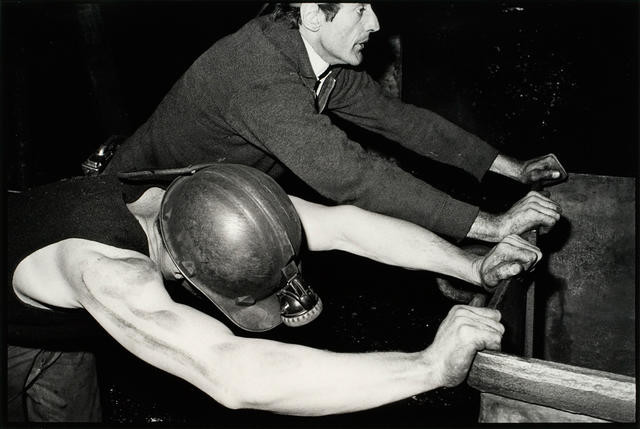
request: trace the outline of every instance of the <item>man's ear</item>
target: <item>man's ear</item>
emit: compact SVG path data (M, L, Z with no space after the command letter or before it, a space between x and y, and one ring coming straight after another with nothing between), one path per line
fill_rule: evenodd
M323 16L317 4L318 3L300 3L300 10L301 26L310 31L314 32L318 31L321 25L321 15Z

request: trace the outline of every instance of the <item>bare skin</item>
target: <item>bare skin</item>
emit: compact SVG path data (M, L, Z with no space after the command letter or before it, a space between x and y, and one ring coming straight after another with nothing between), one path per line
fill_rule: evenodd
M525 161L521 161L504 155L499 155L494 161L489 170L520 182L524 184L531 184L541 181L549 181L562 180L566 173L554 154L550 154Z
M560 218L562 211L560 206L554 201L538 192L532 191L513 205L507 212L500 214L492 214L481 211L474 222L468 235L470 237L490 242L496 242L507 236L512 234L519 235L536 228L543 227L548 229L554 226Z
M495 286L500 280L510 277L530 268L541 259L542 255L539 249L517 236L510 235L483 257L466 252L429 231L410 222L366 211L354 206L328 207L291 197L303 224L310 250L319 251L337 249L367 257L386 264L399 266L409 269L430 271L458 278L474 285Z
M455 305L441 324L433 344L421 351L413 353L388 352L355 354L330 352L297 345L234 336L222 323L192 308L173 302L164 288L163 279L175 277L176 270L169 260L153 225L163 192L153 187L129 207L148 235L151 258L136 252L81 239L68 239L36 251L20 263L13 278L14 289L25 302L45 308L52 306L86 309L110 335L142 360L186 380L229 408L251 408L298 415L319 415L348 412L371 408L443 386L452 386L462 381L477 350L498 349L504 329L496 310ZM496 250L496 265L488 259L466 254L425 230L412 224L350 207L325 207L292 198L301 218L312 250L340 249L412 269L430 269L480 283L485 277L509 275L501 266L520 265L520 270L530 268L541 256L537 248L522 246L515 240Z
M339 11L331 21L327 20L325 15L318 7L317 3L302 3L300 7L301 23L299 30L303 38L309 42L317 54L328 64L348 64L356 67L362 62L364 45L368 42L370 34L379 30L380 26L377 17L369 3L342 3Z
M562 212L561 207L554 201L548 197L538 192L531 192L512 206L507 212L500 214L492 214L480 211L467 236L471 238L492 242L496 242L511 234L520 235L535 228L550 229L559 219ZM493 163L489 170L524 184L545 183L566 179L566 172L555 156L550 154L526 161L522 161L500 154Z

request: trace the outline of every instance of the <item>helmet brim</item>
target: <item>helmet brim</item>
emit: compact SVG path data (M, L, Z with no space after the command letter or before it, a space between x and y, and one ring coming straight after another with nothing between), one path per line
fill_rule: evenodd
M172 261L188 283L205 296L227 317L240 328L253 332L267 331L282 323L280 299L275 295L282 287L282 268L294 258L299 248L302 236L302 229L298 215L288 196L271 177L250 167L232 164L212 164L187 176L178 177L167 188L161 203L158 224L164 247Z
M210 288L201 288L195 283L187 279L185 279L189 284L205 296L228 318L236 325L242 329L252 332L262 332L270 330L276 327L282 323L280 300L275 293L260 300L251 305L239 305L234 298L230 298L215 292Z

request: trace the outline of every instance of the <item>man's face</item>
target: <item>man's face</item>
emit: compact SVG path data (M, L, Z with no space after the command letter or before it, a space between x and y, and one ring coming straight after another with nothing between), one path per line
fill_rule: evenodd
M368 40L370 33L378 31L380 27L378 20L370 4L364 3L342 3L340 8L332 21L324 20L319 30L320 56L330 64L346 64L357 66L362 62L364 45Z

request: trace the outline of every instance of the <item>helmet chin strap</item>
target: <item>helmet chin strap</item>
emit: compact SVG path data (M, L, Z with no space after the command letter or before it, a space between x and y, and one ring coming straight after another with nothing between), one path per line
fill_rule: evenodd
M323 309L322 301L300 274L296 263L292 260L281 270L286 281L285 286L277 293L281 306L281 317L284 324L291 327L297 327L305 325L316 319Z

